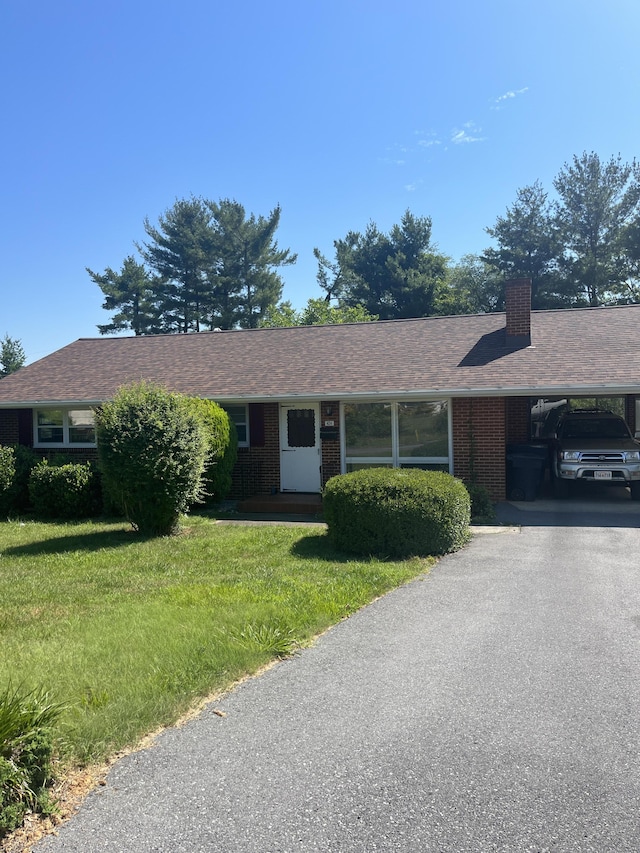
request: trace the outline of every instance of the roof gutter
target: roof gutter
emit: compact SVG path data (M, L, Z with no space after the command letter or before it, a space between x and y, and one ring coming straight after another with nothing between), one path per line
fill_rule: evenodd
M360 400L391 399L397 398L419 400L474 397L568 396L640 395L640 383L624 384L581 385L569 384L545 385L525 385L513 387L496 386L486 387L445 387L439 388L370 390L355 392L337 389L313 394L305 393L285 393L268 395L246 394L221 394L206 397L220 403L261 403L291 401ZM100 406L105 400L56 399L52 400L21 400L0 402L0 409L74 407L82 408Z

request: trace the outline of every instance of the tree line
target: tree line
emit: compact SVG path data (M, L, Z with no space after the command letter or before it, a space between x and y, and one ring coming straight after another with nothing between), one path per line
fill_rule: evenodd
M277 206L265 217L248 214L240 203L226 198L218 202L196 197L176 201L154 224L144 219L145 241L135 244L139 257L127 256L119 270L87 271L104 295L103 308L112 313L111 322L97 327L103 335L128 330L136 335L269 326L348 322L498 311L504 308L503 283L506 278L531 278L533 308L564 308L640 302L640 166L614 157L604 163L596 153L585 153L564 165L553 182L553 198L538 181L517 191L514 203L485 230L495 243L479 255L467 255L455 264L432 243L432 219L406 212L387 234L371 221L364 232L353 231L334 241L332 258L314 248L320 294L299 312L283 299L282 267L295 263L297 256L288 249L280 249L275 238L281 212Z
M275 236L280 218L280 208L276 207L267 217L247 215L242 204L228 199L216 202L200 198L192 198L178 201L160 217L155 227L147 218L143 224L148 240L136 246L142 262L131 255L125 259L119 272L108 268L101 274L87 268L90 277L102 289L105 299L103 308L115 312L109 324L97 326L102 335L130 329L136 334L185 333L216 328L255 328L266 311L280 300L283 284L277 269L296 262L296 256L289 249L279 250Z

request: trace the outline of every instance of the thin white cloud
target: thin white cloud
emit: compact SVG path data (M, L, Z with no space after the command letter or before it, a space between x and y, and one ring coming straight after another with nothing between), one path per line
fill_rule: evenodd
M527 92L529 87L524 87L517 90L510 90L495 99L494 100L491 108L495 110L501 109L505 102L513 99Z
M485 141L486 137L480 136L481 128L477 127L474 122L466 122L462 127L462 129L454 129L451 134L450 141L455 145L475 143Z
M417 142L418 147L423 148L427 148L443 144L442 141L438 137L436 133L432 131L424 132L426 131L415 131L413 134L420 137Z

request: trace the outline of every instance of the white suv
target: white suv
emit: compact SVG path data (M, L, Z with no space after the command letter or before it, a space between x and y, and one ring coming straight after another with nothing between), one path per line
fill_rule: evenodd
M587 482L630 487L632 500L640 500L640 443L634 439L624 419L610 412L595 410L573 410L565 413L558 424L553 459L553 477L556 496L566 496L570 482Z

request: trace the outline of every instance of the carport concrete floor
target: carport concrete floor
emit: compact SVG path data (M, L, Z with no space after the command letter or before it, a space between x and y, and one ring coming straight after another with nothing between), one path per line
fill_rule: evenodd
M640 501L633 501L627 488L615 486L602 486L598 484L574 484L569 497L560 499L554 498L549 486L545 483L539 498L533 501L506 501L497 505L497 515L499 523L532 526L548 525L555 526L591 526L640 527Z
M441 559L430 573L386 595L322 635L314 645L236 688L182 727L165 731L151 747L116 762L103 787L91 794L78 814L35 847L38 853L129 851L252 853L325 853L505 851L639 851L640 847L640 579L637 530L623 527L546 526L515 527L502 535L476 535L465 549Z

